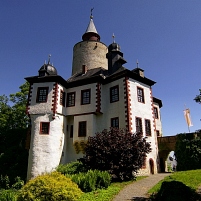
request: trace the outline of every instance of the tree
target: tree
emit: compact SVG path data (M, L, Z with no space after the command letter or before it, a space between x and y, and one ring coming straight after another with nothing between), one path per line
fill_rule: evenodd
M125 130L121 129L117 129L111 128L109 131L105 130L99 133L97 133L95 137L89 137L88 140L85 151L85 156L81 160L88 168L93 169L98 169L104 171L108 171L111 175L113 179L122 180L129 180L135 178L135 172L136 174L143 164L147 154L151 151L151 146L142 135L141 133L130 133Z
M194 99L197 103L201 104L201 89L199 89L200 93L200 94L195 97Z
M27 127L29 118L26 114L26 105L28 97L29 87L29 83L27 82L20 86L20 91L14 94L12 94L8 97L4 95L0 96L0 176L4 177L8 174L11 184L13 183L16 176L19 176L24 179L26 178L26 174L28 154L25 148L25 143L27 131ZM1 183L0 186L1 188Z

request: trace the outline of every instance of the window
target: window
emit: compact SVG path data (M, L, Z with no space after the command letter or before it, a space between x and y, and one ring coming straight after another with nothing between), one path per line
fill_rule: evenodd
M86 137L86 123L88 122L84 121L80 121L82 122L79 122L78 135L78 137Z
M119 128L119 118L117 117L113 118L111 118L111 127L115 128Z
M86 89L88 90L82 90L81 93L81 105L90 104L90 89Z
M115 87L111 87L110 90L110 100L111 104L113 102L119 101L119 87L117 86L113 86Z
M150 121L151 120L145 119L145 128L146 136L151 136L151 125Z
M154 118L157 119L158 119L158 108L156 107L154 107Z
M65 106L65 99L66 93L65 92L61 90L60 93L60 105Z
M67 107L75 106L75 92L70 92L72 93L67 93Z
M135 122L136 120L136 132L142 133L143 135L142 124L142 119L138 117L137 116Z
M160 137L160 133L159 130L156 130L157 137Z
M50 88L46 87L38 87L37 95L36 102L39 103L47 102L48 90Z
M40 134L49 134L49 127L50 123L48 122L40 122Z
M73 125L71 125L70 128L70 138L73 138Z
M137 86L137 90L138 102L144 103L144 92L142 88L138 87Z

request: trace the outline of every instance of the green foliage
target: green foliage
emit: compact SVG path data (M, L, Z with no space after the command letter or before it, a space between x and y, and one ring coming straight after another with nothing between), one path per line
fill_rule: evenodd
M188 171L176 172L165 178L157 184L151 189L149 190L149 194L152 194L152 197L157 198L157 200L169 201L180 200L185 201L194 200L198 200L195 192L197 189L201 184L201 170L192 170ZM186 195L183 197L181 196Z
M112 201L115 195L119 193L121 189L123 189L126 185L130 184L136 181L127 181L125 182L117 182L111 183L111 185L106 189L98 189L94 191L82 194L81 199L80 197L79 201ZM146 177L137 177L136 179L137 181L144 178Z
M66 175L66 176L71 178L73 182L75 182L82 191L86 192L90 192L95 190L99 188L106 188L110 185L111 181L111 177L109 173L106 171L93 170L89 170L89 171L85 173L81 172L77 174L71 175Z
M26 114L26 105L28 97L29 89L29 84L30 83L26 82L18 88L20 88L20 91L14 94L10 94L9 99L8 97L4 95L0 96L0 123L1 121L0 128L0 135L6 131L12 129L19 129L26 128L28 123L28 117ZM9 105L9 103L12 103L12 106Z
M16 176L20 176L21 178L25 180L26 176L28 153L25 149L25 142L27 130L28 121L28 117L26 114L26 105L28 97L29 88L29 84L30 83L26 82L19 87L20 91L14 94L12 94L8 97L4 95L0 96L0 165L0 174L3 177L8 176L10 180L10 186L16 182L14 180Z
M177 170L179 171L196 169L200 169L201 167L201 133L196 133L194 134L181 134L177 135L177 140L175 150L175 154L177 161Z
M111 128L109 131L105 130L100 133L97 133L95 137L89 137L88 142L85 149L86 155L80 160L90 169L97 169L103 171L108 171L114 179L123 180L129 180L135 177L133 173L137 173L138 170L142 167L144 160L146 156L151 150L150 143L146 142L146 139L142 137L142 133L130 133L125 130L119 129L115 129Z
M16 189L17 190L21 189L24 185L24 181L23 180L22 181L20 177L16 177L15 179L15 183L12 185L12 189Z
M10 185L14 184L16 176L18 176L23 180L27 179L26 178L27 167L28 161L28 152L25 148L25 143L27 130L23 129L12 129L14 130L9 130L4 133L0 135L0 173L3 177L8 176L10 181Z
M58 172L54 172L52 173L39 176L34 179L29 181L19 192L18 198L17 201L67 201L65 200L72 201L77 201L81 195L83 193L82 192L74 182L72 182L70 178L66 178L65 176Z
M71 174L69 175L76 174L82 172L87 172L87 170L85 166L84 166L82 162L76 161L74 162L73 162L66 164L61 164L57 167L57 171L60 172L65 175L66 174Z
M10 190L4 190L0 191L0 200L3 201L17 201L16 196L17 198L17 191L12 189L8 189Z
M9 189L10 187L10 181L8 176L6 174L5 176L1 175L0 176L0 189Z

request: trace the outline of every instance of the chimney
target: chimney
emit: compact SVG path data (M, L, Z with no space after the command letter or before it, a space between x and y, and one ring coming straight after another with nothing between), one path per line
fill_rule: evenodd
M86 74L87 70L87 66L86 65L82 65L82 74Z

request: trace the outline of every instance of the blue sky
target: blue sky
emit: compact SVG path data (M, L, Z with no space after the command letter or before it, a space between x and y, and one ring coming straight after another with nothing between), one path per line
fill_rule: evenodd
M201 128L201 106L193 101L194 97L199 94L201 71L201 0L109 0L94 1L92 0L27 0L5 0L7 1L0 1L0 78L1 84L0 91L0 95L14 93L19 90L19 86L25 82L24 77L37 75L39 69L48 58L48 54L52 55L51 60L61 76L66 79L71 76L72 56L73 45L79 42L89 23L90 9L94 7L93 13L95 26L101 37L101 41L107 45L112 44L112 33L116 36L115 41L120 44L124 57L128 63L123 65L129 69L136 68L136 60L138 59L140 67L145 70L145 76L157 82L153 87L153 95L163 101L163 107L161 110L164 136L173 135L178 133L189 132L183 114L184 107L190 108L193 125L189 130L194 131Z

